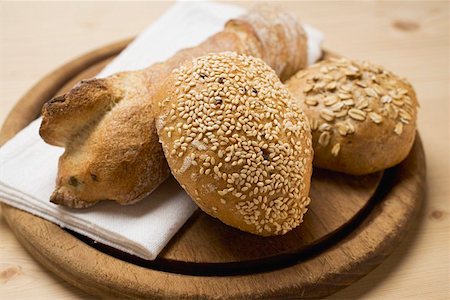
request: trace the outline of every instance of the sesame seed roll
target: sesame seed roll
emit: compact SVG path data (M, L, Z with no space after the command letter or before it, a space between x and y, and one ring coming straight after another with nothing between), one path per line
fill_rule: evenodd
M264 236L284 234L301 223L308 206L313 152L309 125L304 114L272 69L259 59L230 52L225 52L197 58L175 69L160 91L159 118L156 125L166 158L174 176L202 210L227 224L248 232Z
M319 167L356 175L368 174L394 166L406 158L411 149L415 138L418 101L410 83L404 79L381 67L365 61L356 61L345 59L330 59L316 64L305 70L299 72L288 81L286 85L296 99L298 105L302 107L309 120L313 138L314 156L314 165Z

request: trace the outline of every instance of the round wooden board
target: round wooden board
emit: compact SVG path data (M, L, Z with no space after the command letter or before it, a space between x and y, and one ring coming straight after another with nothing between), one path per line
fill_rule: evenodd
M356 177L315 169L311 192L312 203L303 225L282 237L264 238L244 233L227 226L199 211L188 222L177 234L155 261L146 261L96 243L84 237L68 232L45 220L3 204L2 209L5 218L18 239L31 254L46 267L72 284L90 293L103 296L131 297L206 298L307 298L327 296L359 279L383 261L406 231L419 208L424 194L425 172L425 163L422 145L419 136L409 156L402 164L385 172L362 177ZM39 115L42 104L53 96L69 89L80 79L93 76L128 44L127 40L89 53L65 65L43 79L22 98L5 121L0 136L1 145Z

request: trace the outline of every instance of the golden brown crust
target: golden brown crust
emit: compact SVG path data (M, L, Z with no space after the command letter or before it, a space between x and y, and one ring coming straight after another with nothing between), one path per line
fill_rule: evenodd
M300 25L291 17L282 17L285 13L277 10L273 12L255 10L242 18L236 27L232 20L222 32L217 33L196 47L182 50L163 63L159 63L141 71L120 73L104 79L94 79L82 82L66 94L50 100L43 108L43 119L40 131L42 138L49 144L66 147L66 151L60 160L56 189L51 198L53 202L73 207L84 207L101 200L112 200L124 204L133 202L152 191L168 176L169 171L159 144L154 126L155 113L152 109L156 92L173 69L185 61L208 53L229 50L265 58L271 62L271 66L280 71L283 76L289 76L306 65L306 38ZM282 47L278 47L276 52L265 48L276 40L282 45L288 45L293 37L296 42L295 49L290 49L291 57ZM76 187L70 184L71 178L76 178L78 183ZM91 174L97 175L97 181L92 179Z
M114 95L112 80L94 79L82 81L66 94L54 98L44 104L42 111L43 120L40 129L40 134L47 143L57 146L65 146L68 141L90 123L103 115L117 99L120 95Z
M407 81L380 67L367 62L363 62L341 59L321 62L305 70L299 72L286 83L289 89L305 112L313 129L314 165L319 167L356 175L366 174L389 168L401 162L408 154L414 141L416 129L416 120L418 103L413 88Z
M157 98L161 99L160 108L160 118L156 121L159 136L172 173L201 209L225 223L245 231L265 236L284 234L300 224L309 202L308 196L312 169L312 150L310 129L303 113L294 103L293 98L281 83L274 71L259 59L226 52L200 57L176 69L164 84Z
M51 196L52 202L73 207L87 207L101 200L114 200L121 204L131 204L147 195L165 179L170 173L157 138L157 134L153 122L154 109L149 101L145 106L141 101L147 93L139 78L133 78L127 75L127 94L112 105L114 109L110 109L98 120L86 122L86 126L68 141L65 145L65 153L60 157L56 191ZM122 85L117 83L116 87Z
M229 21L226 25L226 30L232 30L240 33L239 37L243 38L243 42L248 44L248 37L254 37L258 41L249 44L250 51L242 52L244 54L250 55L261 58L265 62L274 69L282 81L285 81L299 70L307 67L307 41L306 34L303 28L297 21L294 15L280 10L268 5L262 5L257 11L250 13Z

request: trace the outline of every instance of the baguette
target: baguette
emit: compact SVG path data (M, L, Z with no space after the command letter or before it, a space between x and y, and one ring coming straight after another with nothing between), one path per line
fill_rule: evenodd
M66 94L54 98L45 104L42 111L43 120L40 129L40 135L47 143L65 148L64 154L60 157L56 187L50 199L53 203L76 208L88 207L102 200L115 201L123 205L133 203L140 200L150 193L169 176L170 172L157 136L155 125L155 95L164 80L174 68L186 61L212 52L233 51L263 59L283 81L307 65L307 46L306 35L302 27L292 15L272 7L262 7L227 23L224 30L212 36L196 47L182 50L163 63L158 63L140 71L124 72L102 79L94 79L82 81Z

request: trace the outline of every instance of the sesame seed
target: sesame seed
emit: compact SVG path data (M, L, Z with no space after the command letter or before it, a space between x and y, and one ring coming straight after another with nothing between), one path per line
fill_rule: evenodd
M171 131L171 139L179 138L175 141L168 141L169 150L177 149L181 159L188 154L192 160L191 167L198 176L193 184L204 182L200 178L207 178L214 183L217 203L215 208L230 202L242 217L243 222L254 225L255 231L269 231L263 225L270 224L269 230L280 234L300 224L305 210L305 189L303 181L311 163L312 145L307 118L298 106L294 105L292 97L286 90L272 69L259 60L227 52L197 58L173 71L174 76L180 83L173 96L163 108L173 109L165 120L165 127L175 127ZM305 85L304 89L306 93L315 89L323 90L329 83L322 80L316 80L314 84ZM333 111L324 111L324 117L328 119L334 115ZM309 104L316 105L320 101L311 97ZM198 190L196 197L202 197L202 189L197 186ZM222 217L220 212L212 208L216 216ZM161 139L164 145L168 138L166 134ZM278 204L274 205L274 199L278 199ZM292 210L293 206L302 208ZM326 80L333 80L328 75Z

